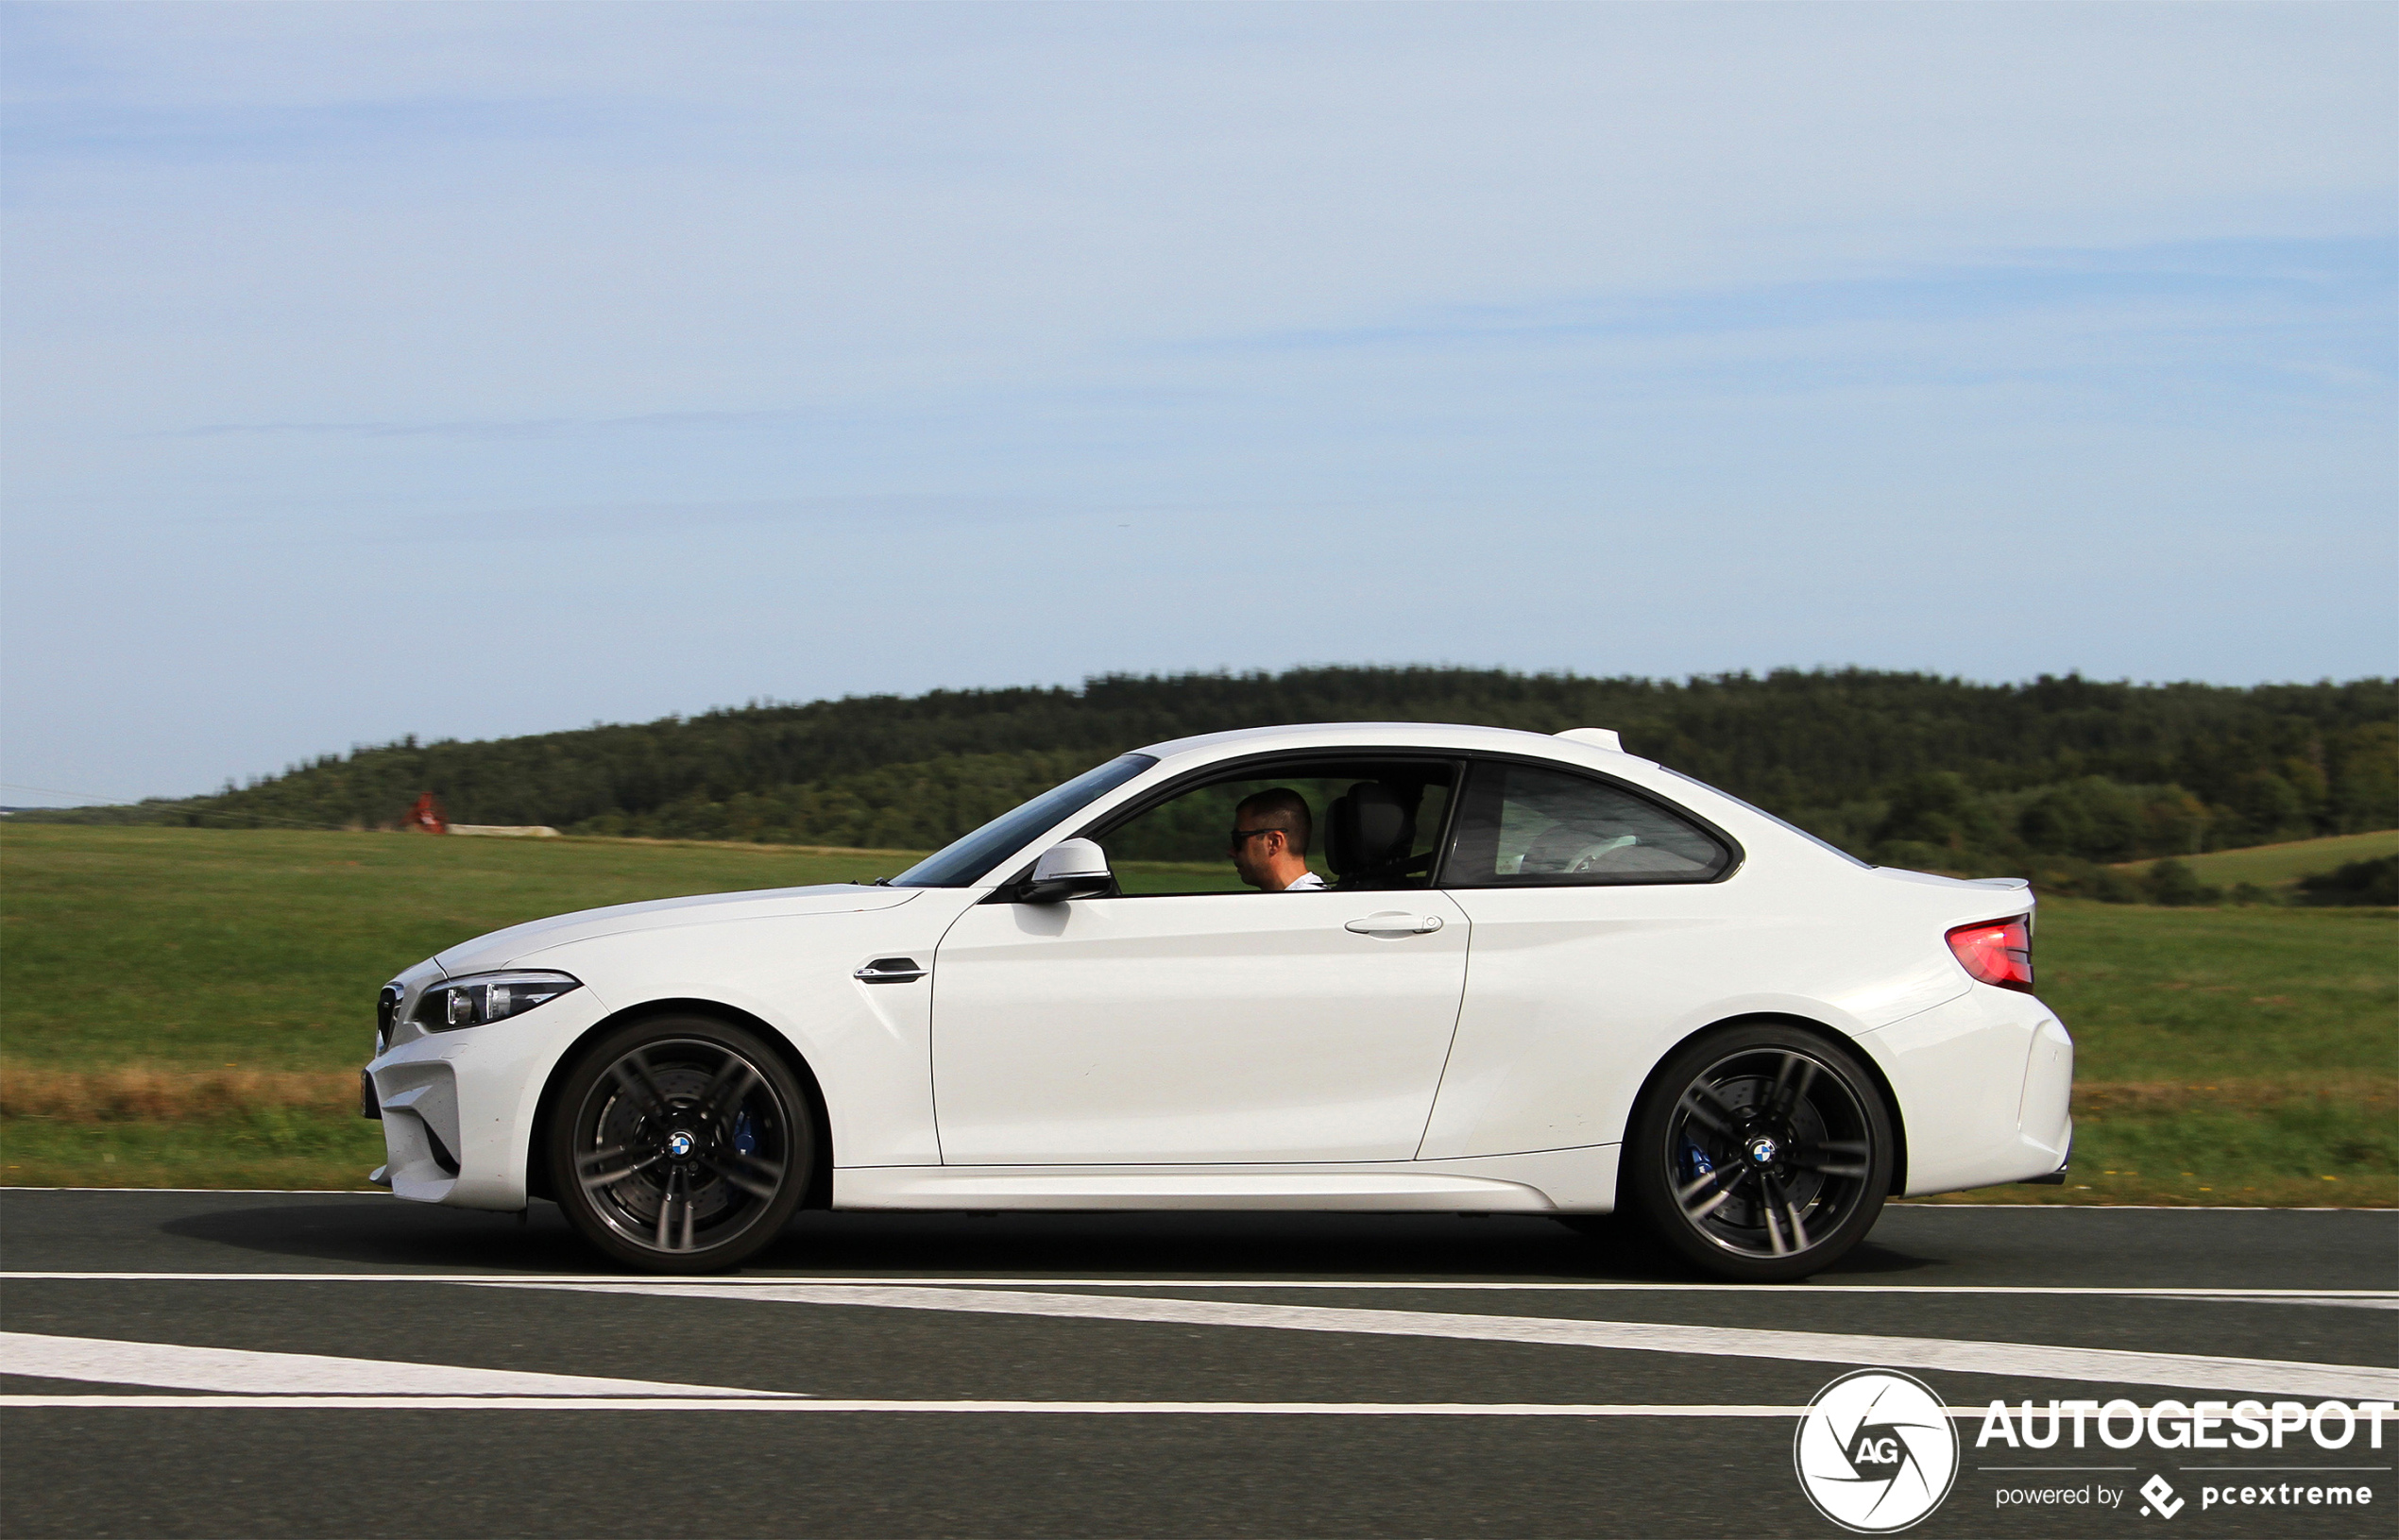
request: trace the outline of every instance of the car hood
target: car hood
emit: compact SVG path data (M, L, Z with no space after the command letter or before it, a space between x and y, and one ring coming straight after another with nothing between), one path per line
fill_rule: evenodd
M865 911L897 906L919 897L919 889L841 884L688 896L609 906L554 916L489 933L441 952L433 960L449 976L505 967L534 952L607 935L734 921Z

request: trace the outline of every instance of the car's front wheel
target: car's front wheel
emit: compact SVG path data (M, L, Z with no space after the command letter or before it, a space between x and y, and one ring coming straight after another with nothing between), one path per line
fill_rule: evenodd
M633 1024L595 1042L569 1074L554 1105L548 1142L553 1189L571 1225L592 1244L621 1261L655 1271L701 1272L735 1266L776 1238L808 1187L816 1144L808 1105L791 1069L755 1032L704 1017L672 1017Z
M1668 1246L1705 1271L1738 1281L1781 1281L1802 1278L1831 1264L1859 1242L1877 1219L1892 1180L1896 1150L1889 1118L1877 1089L1854 1053L1800 1027L1769 1022L1736 1024L1703 1035L1676 1050L1661 1067L1627 1131L1619 1196Z

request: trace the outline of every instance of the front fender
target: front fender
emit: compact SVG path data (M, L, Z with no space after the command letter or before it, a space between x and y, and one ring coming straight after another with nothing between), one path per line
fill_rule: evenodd
M515 965L562 970L587 982L620 1020L652 1003L714 1002L765 1024L790 1042L813 1073L826 1104L836 1166L938 1164L941 1157L933 1118L930 1032L932 975L909 983L866 984L853 975L877 957L911 956L930 970L936 944L967 896L935 889L917 902L875 911L736 919L577 940L529 955ZM527 1104L523 1125L529 1135L535 1106Z

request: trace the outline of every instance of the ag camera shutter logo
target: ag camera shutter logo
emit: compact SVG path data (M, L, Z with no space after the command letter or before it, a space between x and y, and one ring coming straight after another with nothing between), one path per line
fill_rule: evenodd
M1795 1464L1802 1490L1824 1516L1844 1528L1861 1533L1890 1533L1908 1528L1933 1512L1950 1492L1960 1464L1960 1440L1947 1408L1925 1383L1895 1371L1860 1370L1830 1382L1819 1393L1800 1421L1794 1447Z

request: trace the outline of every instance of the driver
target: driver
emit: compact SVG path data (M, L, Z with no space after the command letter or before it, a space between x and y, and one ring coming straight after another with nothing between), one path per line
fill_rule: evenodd
M1268 892L1322 889L1324 879L1308 869L1305 858L1312 833L1312 819L1306 800L1290 788L1277 787L1253 794L1237 804L1230 848L1237 872L1245 883Z

